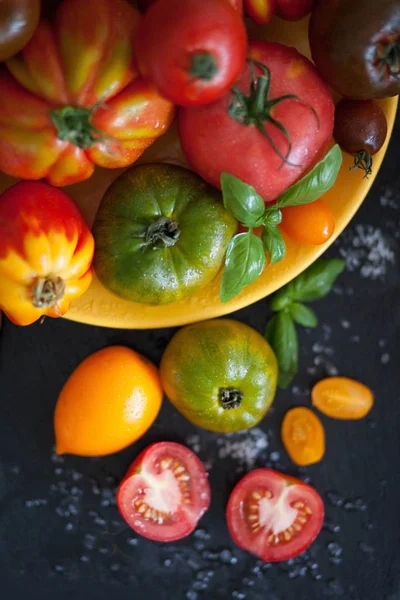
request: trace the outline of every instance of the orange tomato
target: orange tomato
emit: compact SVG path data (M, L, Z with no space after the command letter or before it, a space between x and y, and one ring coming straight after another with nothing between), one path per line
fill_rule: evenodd
M335 229L335 222L333 214L330 209L323 200L319 199L309 204L282 209L283 220L280 226L285 233L291 238L300 243L312 245L320 245L328 241L333 234Z
M287 412L282 423L281 432L282 441L286 450L290 457L297 465L304 466L319 462L322 458L325 452L325 434L323 426L319 418L309 409L305 407L296 407Z
M352 379L344 377L329 377L317 383L312 390L312 404L327 416L339 419L360 419L367 415L373 405L374 400L372 392L367 386Z
M86 456L99 456L116 452L128 446L141 437L152 424L157 416L161 406L163 393L158 371L154 365L132 350L121 346L114 346L98 351L87 358L79 365L66 382L59 396L55 410L54 423L56 442L56 450L58 454L68 453Z

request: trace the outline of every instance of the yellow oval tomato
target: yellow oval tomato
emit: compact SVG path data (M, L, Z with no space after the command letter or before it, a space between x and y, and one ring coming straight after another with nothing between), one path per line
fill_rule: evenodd
M99 351L86 358L75 370L65 384L58 399L54 417L54 422L56 441L56 450L58 454L68 453L86 456L100 456L116 452L131 444L145 433L157 416L161 405L163 394L158 371L154 365L132 350L121 346L114 346Z
M297 465L304 466L312 464L320 461L324 455L325 451L325 434L323 426L319 418L309 409L305 407L295 407L287 412L282 423L281 432L282 441L286 450L290 457Z
M323 413L330 417L338 419L360 419L367 415L372 408L374 399L371 391L367 386L352 379L344 377L329 377L317 383L312 390L312 404Z

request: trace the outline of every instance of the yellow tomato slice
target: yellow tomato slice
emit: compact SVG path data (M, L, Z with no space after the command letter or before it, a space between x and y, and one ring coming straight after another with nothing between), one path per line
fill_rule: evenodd
M309 409L305 407L295 407L287 412L282 423L281 432L282 441L289 456L297 465L304 466L318 462L323 458L325 451L325 434L323 426L319 418Z
M374 398L371 390L363 384L352 379L344 377L329 377L317 383L312 390L312 404L327 416L338 419L351 419L355 420L360 419L367 415L373 406Z

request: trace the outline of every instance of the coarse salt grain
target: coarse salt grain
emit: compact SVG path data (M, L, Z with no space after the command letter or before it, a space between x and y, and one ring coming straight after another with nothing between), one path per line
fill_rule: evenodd
M359 270L361 277L374 280L379 279L383 279L386 274L388 264L394 264L395 260L395 253L392 247L393 244L384 236L381 230L370 225L357 224L355 227L344 233L342 237L339 241L339 252L345 261L347 270L352 271Z

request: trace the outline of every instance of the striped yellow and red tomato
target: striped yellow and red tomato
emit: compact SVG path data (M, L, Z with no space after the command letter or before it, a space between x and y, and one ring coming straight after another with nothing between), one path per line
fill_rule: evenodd
M150 84L139 78L134 59L134 46L136 31L141 17L133 5L124 0L64 0L58 8L54 22L41 21L32 38L23 51L6 62L6 68L0 69L0 170L10 175L27 179L46 179L55 186L62 186L85 180L93 174L95 164L110 168L126 166L133 163L152 142L166 130L172 121L174 109L171 103L161 97Z
M72 300L83 294L89 286L92 278L91 266L94 249L94 241L90 231L74 202L62 191L40 182L19 182L4 192L0 197L0 310L4 311L11 321L19 325L29 325L44 316L59 317L67 311Z

